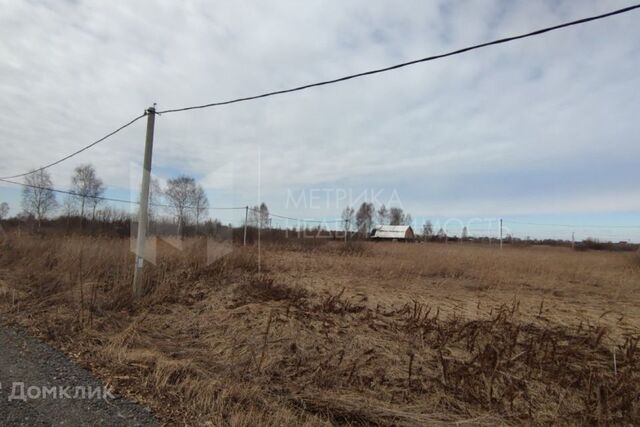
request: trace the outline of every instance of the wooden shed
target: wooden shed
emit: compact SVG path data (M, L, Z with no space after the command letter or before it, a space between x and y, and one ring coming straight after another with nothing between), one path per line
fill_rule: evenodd
M375 240L381 240L412 241L416 238L413 230L411 226L405 225L378 225L373 228L370 235L370 239Z

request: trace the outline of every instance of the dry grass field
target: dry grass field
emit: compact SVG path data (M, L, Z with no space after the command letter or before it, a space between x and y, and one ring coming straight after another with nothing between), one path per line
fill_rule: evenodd
M544 247L504 248L466 244L351 244L299 240L241 248L207 266L205 240L190 239L181 253L167 246L160 247L158 265L148 268L143 299L131 301L132 256L128 240L83 237L55 238L10 235L0 251L0 312L3 319L23 325L92 370L119 392L149 405L166 423L245 426L351 424L355 425L496 424L640 424L640 261L636 254L587 251Z

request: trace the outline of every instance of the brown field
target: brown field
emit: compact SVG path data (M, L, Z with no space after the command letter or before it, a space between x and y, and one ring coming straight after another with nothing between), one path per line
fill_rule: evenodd
M533 247L504 249L470 244L350 244L301 240L235 249L230 254L207 266L204 240L188 240L182 253L162 246L157 266L148 267L144 298L134 303L131 298L132 257L128 240L84 237L54 238L10 235L0 251L0 312L3 319L23 325L92 370L118 392L147 404L168 424L242 425L415 425L461 423L472 424L640 424L640 357L638 350L640 319L640 260L636 253L576 252L566 248Z

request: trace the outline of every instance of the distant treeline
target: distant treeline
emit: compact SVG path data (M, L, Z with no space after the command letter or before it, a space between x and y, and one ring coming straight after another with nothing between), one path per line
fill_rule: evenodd
M63 216L42 220L39 225L36 218L26 215L4 219L0 224L5 231L21 232L63 236L79 234L115 238L136 237L136 217L127 212L107 209L98 211L93 219L77 216ZM281 242L293 240L312 240L320 243L324 241L365 241L369 238L363 233L349 231L345 240L345 229L330 230L320 226L301 228L276 228L271 226L270 221L261 221L253 222L250 218L246 228L246 240L248 244L255 244L259 239L265 242ZM245 240L245 225L235 226L223 223L216 219L208 219L199 224L183 224L180 228L176 219L161 217L151 221L149 225L149 233L158 236L178 236L189 237L200 236L223 240L231 239L238 244ZM534 246L573 247L578 251L594 250L611 251L636 251L640 249L640 245L626 242L606 242L591 238L575 242L558 239L523 239L507 236L503 240L503 245L518 247ZM469 237L449 236L440 232L436 234L416 235L416 242L426 242L446 244L463 243L489 245L499 245L499 239L494 237L478 236Z
M296 239L321 242L334 240L363 241L368 239L373 228L377 225L413 225L412 216L398 207L387 208L384 204L377 208L373 203L364 202L356 209L348 206L342 211L341 218L332 231L325 226L288 227L280 228L272 226L272 217L265 202L246 210L246 225L232 226L211 217L209 201L202 186L192 177L182 175L167 181L163 188L158 180L152 179L150 184L149 233L158 236L205 236L220 239L232 239L236 242L277 241ZM22 210L9 218L9 205L5 202L0 203L0 226L5 229L29 232L66 235L78 233L100 236L127 237L136 235L137 213L115 208L105 202L114 200L104 197L106 186L92 165L86 164L75 167L63 200L58 200L60 191L55 190L50 174L45 170L35 170L24 178L21 205ZM538 245L573 247L578 250L638 251L639 244L604 242L591 238L578 242L554 239L522 239L506 236L502 243L515 246ZM496 237L470 236L467 227L463 227L460 236L449 236L442 227L435 231L431 221L422 224L422 230L414 230L417 242L498 244Z

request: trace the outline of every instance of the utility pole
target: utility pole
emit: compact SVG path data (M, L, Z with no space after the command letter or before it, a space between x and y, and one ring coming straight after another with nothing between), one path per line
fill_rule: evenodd
M503 247L503 221L501 217L500 222L500 249L504 248Z
M243 242L243 246L246 246L247 234L247 229L248 215L248 211L249 207L247 206L245 206L245 216L244 229Z
M575 249L575 232L572 232L572 249Z
M148 224L148 216L149 194L151 168L155 118L155 104L147 109L147 123L143 169L141 189L136 248L136 257L133 286L133 293L135 298L141 297L142 292L142 281L144 262L145 243Z

